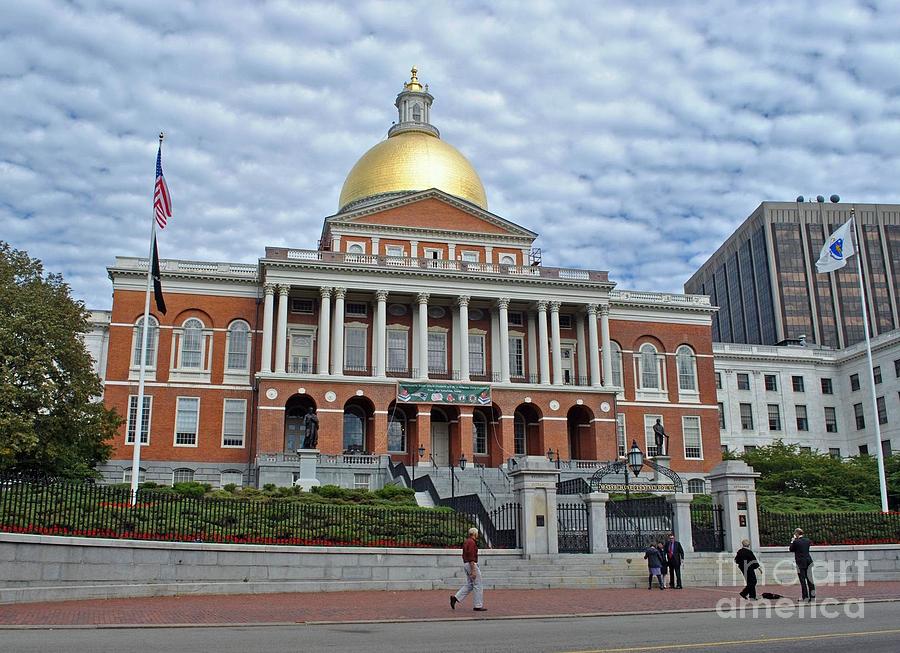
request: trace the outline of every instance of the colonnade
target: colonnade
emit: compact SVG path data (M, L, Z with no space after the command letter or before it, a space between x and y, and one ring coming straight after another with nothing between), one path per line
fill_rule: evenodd
M612 367L609 326L609 306L605 303L586 303L577 307L575 327L580 375L594 387L611 387ZM527 312L529 338L537 331L537 376L539 383L547 385L564 385L560 317L561 302L541 300L534 303L534 309ZM344 371L344 322L346 289L341 287L321 287L319 291L321 301L318 314L317 373L321 375L342 375ZM265 284L261 373L286 373L288 312L290 285ZM428 379L429 292L416 293L413 332L413 365L420 379ZM499 350L496 368L501 383L511 383L509 340L510 333L509 314L510 297L495 300L492 313L492 335L497 334L494 344ZM469 313L470 295L456 296L453 308L453 346L458 355L458 381L469 381ZM375 295L374 331L372 358L373 377L383 378L387 376L387 290L376 290ZM278 294L277 323L273 323L276 290ZM272 365L273 333L274 337L274 370ZM587 337L584 331L584 318L587 322ZM598 314L600 323L598 340Z

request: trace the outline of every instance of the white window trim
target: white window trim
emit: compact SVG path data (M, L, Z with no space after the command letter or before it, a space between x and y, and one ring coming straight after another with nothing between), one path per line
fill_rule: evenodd
M423 247L423 258L429 259L439 260L444 260L444 255L443 249L439 248L429 247ZM435 258L431 255L436 252L439 255Z
M286 362L288 370L290 371L293 357L293 336L298 335L302 336L307 335L311 337L310 352L310 364L309 371L305 373L299 372L289 372L293 374L315 374L315 356L317 344L317 328L311 325L307 326L298 326L288 328L287 339L287 360Z
M471 356L473 352L470 342L468 347L470 356L469 365L470 374L475 374L481 376L487 374L487 364L485 348L486 346L486 334L483 330L475 329L470 329L467 337L470 339L474 337L481 339L481 367L480 371L473 371L471 363Z
M682 437L684 460L703 460L704 457L702 435L702 421L699 416L690 416L684 415L682 418ZM696 419L699 447L700 454L699 457L691 456L687 456L687 440L685 435L686 431L685 426L685 420L693 420Z
M315 299L306 297L290 297L290 313L295 314L310 315L315 314L316 304ZM294 307L294 301L298 302L303 301L309 301L311 306L309 311L295 310Z
M616 447L617 458L624 458L627 454L629 448L627 444L627 422L625 413L616 413ZM621 417L621 428L622 430L621 439L620 443L619 430L619 420ZM619 453L619 447L622 447L622 454Z
M368 361L368 343L369 339L368 324L357 322L346 322L344 326L344 368L353 371L360 371L366 369ZM361 368L357 369L348 367L349 358L348 353L349 344L347 334L348 329L356 329L364 331L363 342L363 356Z
M409 442L409 420L403 411L397 410L393 416L389 412L387 423L388 425L386 441L387 439L387 452L391 454L403 454L407 453ZM403 434L404 448L399 450L390 449L390 424L394 421L403 425ZM395 417L399 415L402 416L402 419L392 420L392 417Z
M410 346L409 337L410 327L406 325L394 324L386 326L385 341L385 363L387 371L394 373L406 371L404 372L409 372L409 352ZM390 363L390 349L389 345L390 339L390 332L404 333L404 359L402 367L392 367Z
M514 378L525 378L527 372L526 368L527 352L525 346L525 339L524 334L514 334L510 331L509 340L510 341L518 340L521 344L521 373L517 373L512 365L513 361L513 349L510 345L509 349L510 359L509 363L510 369L510 376Z
M172 343L170 355L170 368L169 381L180 382L210 382L211 368L211 363L213 359L213 329L208 327L198 318L191 317L185 320L197 319L201 324L201 337L200 368L181 368L184 327L184 322L180 327L173 328Z
M197 448L199 445L200 406L201 401L199 396L178 396L176 399L176 405L175 418L173 428L173 446L180 448ZM177 437L178 415L178 406L181 399L197 399L197 413L195 427L195 439L193 444L177 444Z
M222 433L221 448L238 449L244 449L246 446L246 439L247 405L247 400L242 398L223 397L222 420ZM242 402L244 407L243 412L243 427L241 435L242 445L225 445L225 422L226 406L229 401L237 402L238 401ZM199 406L198 408L198 418L199 416Z
M361 300L346 300L345 303L345 317L368 317L369 313L369 307L368 302ZM357 312L350 312L349 306L353 304L358 304L364 306L364 312L361 313Z
M145 394L144 399L149 399L147 433L146 435L148 441L140 443L142 447L149 445L150 439L153 410L153 395L149 395ZM128 431L131 415L131 398L134 397L137 399L138 395L128 395L128 406L125 425L125 442L126 446L134 446L134 440L129 443L128 436ZM139 421L135 421L135 441L137 438L137 433L139 426ZM138 407L138 419L142 418L140 407Z
M429 363L427 372L437 374L445 374L449 371L448 368L448 329L441 327L429 327L428 332L428 336L425 343ZM431 370L430 356L431 352L429 346L432 334L439 334L443 336L444 348L443 347L444 354L443 369Z
M223 379L223 383L229 384L246 383L250 371L253 348L253 331L245 320L233 320L226 331L226 340ZM247 335L246 367L241 369L237 368L228 368L228 361L230 353L232 331L231 326L237 322L241 322L248 326Z
M659 419L662 426L665 427L665 423L664 416L660 414L644 414L643 417L644 422L645 450L647 456L651 456L650 452L651 448L655 451L656 447L655 440L655 435L653 431L653 426L655 425L656 419ZM653 457L655 457L655 452Z
M643 343L633 355L632 354L636 384L635 395L637 401L668 401L668 393L666 377L666 357L664 353L660 353L658 349L651 344L654 349L657 368L657 375L659 382L659 388L643 388L643 354L640 348L647 343Z
M140 373L140 361L135 365L134 350L140 344L137 343L138 323L143 319L143 315L135 321L132 326L132 340L131 349L129 353L129 380L138 380ZM158 364L158 359L161 333L162 331L158 319L151 315L150 319L154 321L156 325L156 345L153 352L152 364L145 367L145 380L156 381L156 372Z
M177 482L195 482L196 475L196 471L190 468L184 467L181 467L172 469L172 486ZM175 481L175 471L187 470L191 472L191 481Z
M472 421L473 455L484 456L488 455L489 448L488 446L489 430L490 424L485 416L480 413L473 414ZM477 442L477 434L476 423L478 422L483 423L485 428L484 447L484 451L478 451L476 446ZM481 416L480 421L475 415Z
M220 488L223 488L230 483L225 483L223 478L225 474L238 474L241 478L239 483L234 484L239 487L244 487L244 474L242 471L234 469L236 470L223 470L220 474Z
M396 258L406 258L406 250L402 245L388 244L385 247L385 256ZM399 249L399 253L395 252ZM394 250L393 254L391 250Z
M501 253L498 258L498 265L509 265L513 266L517 265L516 257L514 254L506 253ZM513 260L510 262L506 262L503 260L508 258Z
M480 252L476 250L461 250L460 255L460 260L464 262L471 263L480 263ZM468 256L471 258L466 258ZM474 256L474 258L470 257Z
M682 345L675 351L675 370L678 377L678 389L679 401L685 403L700 403L699 390L699 380L697 368L697 357L695 352L688 346ZM694 390L686 390L681 388L681 377L678 358L678 352L682 347L686 347L690 351L690 355L694 385Z
M347 240L343 241L344 253L357 256L364 256L366 253L366 241L351 241ZM360 246L362 250L361 252L350 252L350 248L353 246Z

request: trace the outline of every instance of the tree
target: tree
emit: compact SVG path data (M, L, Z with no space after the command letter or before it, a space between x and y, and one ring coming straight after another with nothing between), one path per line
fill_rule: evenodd
M0 472L25 472L70 477L97 476L95 467L108 459L111 448L106 442L114 435L122 420L97 400L103 389L81 338L88 330L88 313L83 303L72 299L69 287L59 274L45 273L40 261L0 240Z

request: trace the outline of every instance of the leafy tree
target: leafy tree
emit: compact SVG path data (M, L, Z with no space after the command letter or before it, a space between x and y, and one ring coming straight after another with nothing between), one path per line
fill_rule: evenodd
M82 302L72 300L69 287L59 274L45 273L40 261L0 240L0 472L27 472L69 477L96 476L95 466L108 458L112 448L105 442L113 436L121 421L116 413L95 400L101 393L101 384L80 336L88 331L88 314Z

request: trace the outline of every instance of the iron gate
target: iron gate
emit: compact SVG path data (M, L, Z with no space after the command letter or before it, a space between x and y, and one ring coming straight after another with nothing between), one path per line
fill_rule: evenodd
M673 509L663 496L639 499L629 499L618 501L608 501L607 506L607 515L608 547L610 551L626 552L631 551L642 551L652 544L660 541L665 542L669 533L673 531Z
M709 504L691 504L690 508L693 546L694 550L698 552L719 552L724 551L723 507L719 505Z
M558 552L563 553L590 553L589 530L589 513L588 508L585 504L559 503L557 507L558 531Z

